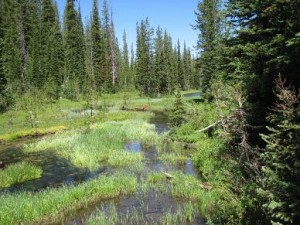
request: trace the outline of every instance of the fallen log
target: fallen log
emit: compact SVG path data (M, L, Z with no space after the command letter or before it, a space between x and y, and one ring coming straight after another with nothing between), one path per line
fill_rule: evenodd
M204 184L206 183L202 184L199 184L200 188L204 190L210 190L214 187L208 184Z
M167 179L173 179L175 177L170 174L166 172L163 173L165 174Z
M219 120L210 125L200 130L194 131L197 133L203 132L206 131L215 126L222 122L222 120Z

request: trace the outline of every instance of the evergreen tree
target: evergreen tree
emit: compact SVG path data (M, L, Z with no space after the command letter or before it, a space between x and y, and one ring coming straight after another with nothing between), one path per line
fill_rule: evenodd
M181 89L184 89L184 79L183 64L182 60L181 47L179 39L177 42L177 50L176 48L177 56L177 76L178 84Z
M143 93L147 95L150 95L154 93L154 92L151 81L152 81L152 49L153 45L152 40L153 30L154 29L150 28L148 17L146 20L142 20L140 24L137 24L137 57L136 61L137 61L136 67L137 81L136 79L137 84L137 88Z
M270 125L268 129L270 133L266 135L261 135L267 144L266 149L262 156L264 164L263 171L264 174L262 182L263 193L266 200L264 208L269 216L272 224L299 224L300 220L300 182L299 178L300 170L300 155L299 151L300 147L300 127L299 125L300 119L296 109L299 104L299 100L300 96L295 89L290 86L286 86L286 80L280 77L275 80L276 83L275 92L277 99L275 105L272 109L272 113L268 118Z
M103 50L102 57L102 76L103 88L107 90L111 90L112 89L112 85L111 68L111 60L110 53L111 49L110 34L110 16L108 6L108 4L106 0L104 0L103 4L102 13L102 31L103 29L102 36L102 46Z
M136 81L136 65L135 54L134 50L133 43L131 43L130 52L130 73L131 75L132 87L135 87Z
M218 45L218 41L220 36L220 24L221 20L220 15L220 0L204 0L198 3L198 7L196 13L197 18L196 23L197 24L193 27L200 32L198 38L197 48L200 53L200 58L198 61L199 74L200 73L202 78L201 85L202 91L209 96L210 94L209 90L211 86L211 80L213 75L216 71L216 66L215 58L216 54L215 51Z
M3 17L2 19L4 12L4 4L3 0L1 0L0 3L0 112L4 111L6 108L7 104L6 87L7 83L4 71L3 62L3 40L4 36L3 27Z
M256 125L266 124L265 120L267 108L272 104L273 100L272 85L275 78L275 74L281 73L296 86L300 86L300 79L298 73L298 68L300 61L299 55L300 53L299 43L293 42L300 31L300 0L289 1L285 0L280 1L268 0L252 0L248 1L238 0L230 0L228 3L228 9L231 21L234 26L236 32L227 42L227 46L229 50L226 55L229 59L230 63L228 69L228 74L232 74L244 83L251 117L251 123Z
M84 43L83 30L81 18L81 14L75 9L75 5L74 0L67 0L65 11L64 20L64 34L65 56L65 66L66 72L64 82L65 87L66 97L76 100L78 92L82 91L84 84L86 80L85 71Z
M123 45L122 58L120 68L120 77L119 82L121 87L125 89L127 89L133 85L132 77L130 73L130 69L129 54L128 46L127 42L127 38L125 30L124 29L123 36Z
M154 73L152 77L152 82L151 82L156 94L159 95L159 94L164 92L165 91L166 79L167 76L164 70L164 65L165 61L164 54L163 32L161 28L159 26L156 30L155 46L154 55L155 56L154 61L155 59L154 66Z
M60 87L63 81L64 54L63 42L62 37L57 6L52 0L42 0L41 21L41 31L40 38L41 42L40 44L41 52L39 57L41 58L41 69L40 76L43 76L39 79L40 85L46 85L47 93L52 97L56 99L59 97Z
M101 34L101 24L99 15L98 4L98 0L94 0L93 3L92 23L91 28L91 40L90 53L92 65L92 76L95 81L96 89L96 90L100 91L103 84L102 75L102 58L103 52Z
M186 44L184 41L183 58L183 68L184 86L184 90L188 90L190 87L190 80L192 75L191 72L192 72L191 65L191 55L190 48L189 50L186 46Z
M174 55L177 54L173 52L173 48L172 39L168 34L166 30L164 33L163 43L164 49L163 48L164 60L164 68L165 74L166 76L164 80L165 84L164 92L171 94L173 93L176 87L177 80L176 73L176 58L174 58Z
M111 64L110 72L111 70L110 74L112 81L111 86L112 84L112 89L115 90L115 88L118 76L118 66L117 61L118 45L115 35L115 31L113 19L112 14L111 12L111 22L109 31L110 55L110 66Z

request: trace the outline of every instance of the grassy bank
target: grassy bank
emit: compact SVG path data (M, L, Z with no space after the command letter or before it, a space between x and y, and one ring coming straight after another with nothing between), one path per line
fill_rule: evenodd
M79 186L64 187L57 189L48 189L42 192L34 193L25 192L17 194L4 194L0 196L0 224L4 224L8 225L13 224L21 224L33 223L33 221L38 224L59 223L66 215L87 205L100 200L114 198L123 194L129 194L135 192L137 185L137 181L135 177L122 174L116 174L109 177L101 176L94 180L78 185Z
M27 162L20 162L22 163L18 163L7 166L4 170L0 170L0 188L3 187L8 187L16 183L20 183L26 181L34 179L41 177L42 173L42 171L40 168L30 164Z
M206 127L220 119L218 115L219 110L212 104L205 103L197 104L188 103L186 106L188 122L172 130L171 135L171 140L193 144L196 149L192 154L194 165L198 168L202 175L202 183L198 183L192 179L180 174L174 175L172 191L172 195L179 197L189 197L198 201L202 215L205 215L208 224L238 224L245 212L242 205L242 201L237 194L233 192L233 182L232 166L226 157L226 145L222 136L222 130L217 126L210 130L205 132L195 132ZM223 111L223 116L229 112Z

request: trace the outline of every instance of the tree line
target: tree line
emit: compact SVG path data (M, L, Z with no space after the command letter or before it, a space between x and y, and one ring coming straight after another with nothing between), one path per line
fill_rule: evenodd
M37 90L41 90L50 98L54 100L63 97L75 100L82 94L90 94L92 90L98 93L137 89L148 96L155 96L166 93L171 93L177 88L187 89L198 85L195 69L195 61L189 48L184 44L183 53L179 42L173 46L171 35L157 27L154 35L154 28L150 27L148 18L137 23L137 34L136 53L132 45L130 51L127 42L126 31L123 35L123 46L119 47L119 42L116 37L112 12L110 12L108 4L104 1L100 13L98 1L94 0L90 18L83 24L80 11L75 0L67 0L62 22L56 4L53 0L0 0L0 38L1 42L0 93L1 107L2 111L14 102L20 95Z
M238 198L242 200L244 214L235 216L235 224L250 224L254 221L258 224L300 224L300 183L298 178L300 170L300 115L299 96L300 78L299 73L300 57L300 0L230 0L226 1L216 0L204 0L199 2L196 12L196 23L194 27L199 32L197 68L200 78L201 89L205 95L206 100L216 102L219 110L225 105L232 110L230 119L224 120L222 126L227 147L222 156L227 158L232 164L232 190ZM230 218L226 218L222 223L228 222Z

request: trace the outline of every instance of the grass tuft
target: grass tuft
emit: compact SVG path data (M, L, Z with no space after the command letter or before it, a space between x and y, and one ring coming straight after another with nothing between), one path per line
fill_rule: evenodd
M122 174L116 174L109 177L101 176L94 180L83 183L77 186L65 187L54 189L48 189L44 191L36 193L25 192L14 194L5 194L0 196L0 224L4 224L8 225L13 224L35 223L42 224L58 223L68 214L75 210L80 209L88 205L104 199L109 199L120 196L122 194L129 194L135 192L137 185L137 181L135 177Z
M32 165L27 162L20 162L22 163L18 163L7 166L4 170L0 171L0 187L8 187L14 184L38 178L40 178L42 174L42 169L33 165Z

